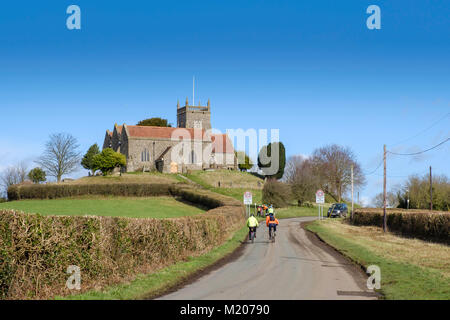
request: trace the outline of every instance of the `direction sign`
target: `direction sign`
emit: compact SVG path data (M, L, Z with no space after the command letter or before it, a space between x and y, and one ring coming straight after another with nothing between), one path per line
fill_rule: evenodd
M249 205L251 205L253 203L252 198L252 193L248 191L244 193L244 204Z
M321 204L323 204L325 201L325 195L323 191L319 189L316 193L316 203Z

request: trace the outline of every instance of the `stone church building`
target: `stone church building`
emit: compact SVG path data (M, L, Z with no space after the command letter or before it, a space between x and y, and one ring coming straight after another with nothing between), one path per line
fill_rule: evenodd
M208 100L207 106L190 106L187 98L185 106L181 107L177 103L177 127L133 126L124 124L120 125L115 124L112 132L107 129L102 149L110 148L125 155L127 162L125 172L142 171L151 171L155 170L168 173L182 173L188 170L199 170L220 168L237 170L237 161L232 142L226 134L217 134L211 133L211 114L210 101Z

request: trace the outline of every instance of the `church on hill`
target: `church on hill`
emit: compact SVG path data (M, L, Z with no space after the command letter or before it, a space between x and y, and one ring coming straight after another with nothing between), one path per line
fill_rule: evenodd
M112 132L107 129L102 149L110 148L125 155L127 162L125 172L144 171L156 171L168 173L183 173L189 170L222 169L237 170L237 161L233 145L227 134L217 134L211 133L211 109L209 99L206 106L190 106L187 98L185 104L182 108L177 102L177 127L135 126L125 124L121 125L115 124Z

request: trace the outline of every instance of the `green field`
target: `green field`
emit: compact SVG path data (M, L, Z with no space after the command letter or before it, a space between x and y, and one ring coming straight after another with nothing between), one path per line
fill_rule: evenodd
M46 200L25 200L0 203L0 209L13 209L22 211L28 213L38 213L44 215L88 215L111 216L121 216L141 218L167 218L183 216L188 216L202 213L205 211L198 208L181 202L171 197L120 198L116 197L92 197L84 198L70 198Z
M350 225L339 219L316 221L307 226L308 229L318 234L323 240L349 258L366 269L370 265L378 265L381 272L381 291L385 299L403 300L408 299L450 299L450 248L446 245L409 238L402 237L389 233L384 233L380 227L361 227Z

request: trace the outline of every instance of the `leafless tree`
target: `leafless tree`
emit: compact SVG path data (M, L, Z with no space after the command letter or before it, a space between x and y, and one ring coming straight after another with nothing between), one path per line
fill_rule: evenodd
M286 164L284 175L282 179L282 181L290 183L293 179L294 180L297 173L298 169L301 165L305 159L305 157L301 155L296 155L289 157Z
M398 207L399 203L398 198L395 192L391 191L386 193L388 194L386 199L387 203L387 207L391 208L395 208ZM372 202L372 205L377 208L382 208L384 205L384 198L383 193L378 193L375 197Z
M13 166L11 166L5 169L0 176L0 182L2 186L3 186L5 191L12 185L21 183L25 181L27 177L27 166L25 162L21 162Z
M51 134L46 144L44 152L36 162L46 171L47 175L55 177L59 183L61 180L62 176L76 171L80 162L81 156L77 150L79 146L76 139L72 135L63 133Z
M365 178L360 165L357 161L356 157L350 148L333 144L317 149L313 152L312 159L315 175L319 178L321 186L325 189L324 191L332 195L341 203L342 195L348 190L351 185L351 167L353 164L354 182L354 187L359 188L365 184Z

